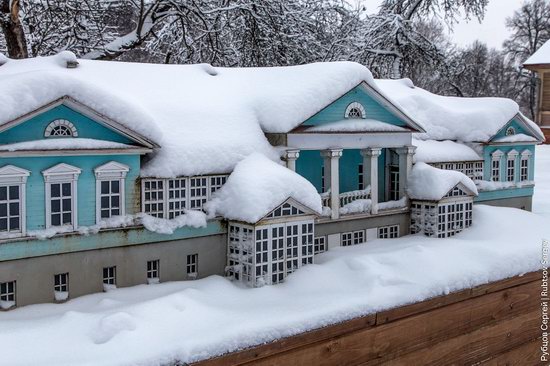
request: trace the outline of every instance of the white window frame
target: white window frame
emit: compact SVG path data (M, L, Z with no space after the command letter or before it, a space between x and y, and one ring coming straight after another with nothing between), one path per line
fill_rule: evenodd
M171 214L175 217L181 215L183 211L182 206L187 210L201 210L204 203L211 199L213 193L219 189L227 181L228 175L210 175L172 178L142 178L141 183L141 212L149 214L145 209L146 204L163 204L163 210L158 212L159 217L169 219ZM146 182L162 182L163 186L162 190L156 190L163 193L163 198L152 201L145 201L145 186ZM185 183L185 188L176 188L185 192L185 197L170 198L170 191L175 188L170 188L170 181L178 180ZM199 187L190 187L193 180L205 179L206 184ZM202 189L206 188L206 195L194 196L191 195L192 190ZM194 199L203 201L199 207L191 208L191 203ZM180 202L180 209L170 209L170 203Z
M69 121L65 119L57 119L53 121L46 127L46 128L44 132L44 137L62 138L71 137L78 137L78 132L74 124ZM70 135L52 135L52 132L54 128L58 127L61 126L66 128L70 131Z
M186 260L186 273L189 278L195 279L198 275L198 253L195 253L187 255Z
M327 251L327 249L326 236L319 236L314 238L314 254L319 254Z
M516 173L518 152L516 150L512 150L507 154L506 165L506 182L515 182L516 180Z
M399 223L394 225L390 225L379 227L378 228L378 233L377 238L380 239L389 239L398 238L399 236L399 231L400 227Z
M520 164L520 182L522 182L529 181L530 167L530 163L532 154L530 150L526 150L521 153Z
M26 236L26 185L27 179L30 175L30 171L11 165L7 165L0 168L0 186L6 186L9 192L9 186L19 186L19 230L10 231L9 226L9 208L8 206L7 221L8 219L7 230L0 232L0 235L7 235ZM7 203L9 207L9 199Z
M117 285L117 267L115 266L110 266L108 267L103 267L102 272L102 282L104 285L115 286ZM105 275L107 271L107 276L105 276Z
M491 181L497 182L502 181L501 170L501 162L503 154L500 150L495 150L491 155L491 177L490 175ZM499 174L495 175L495 170ZM497 178L499 179L495 179L495 177Z
M160 259L154 259L156 260L151 260L147 261L146 268L146 270L147 280L149 284L156 283L160 282Z
M77 186L78 178L81 172L81 169L64 163L60 163L42 172L44 177L46 198L45 202L46 222L46 228L52 227L51 222L51 184L56 184L71 183L71 221L73 230L78 229L78 205Z
M119 216L125 216L126 212L125 207L126 203L125 198L125 180L130 168L126 165L113 161L111 161L94 169L96 180L96 223L102 222L101 211L101 199L103 195L101 192L101 183L107 181L109 182L114 181L119 181ZM108 193L109 198L114 194ZM113 209L109 206L109 212Z
M0 308L4 309L4 310L12 308L16 306L17 300L17 284L15 280L13 281L8 281L0 283ZM13 287L11 291L9 290L10 283Z
M349 246L353 245L353 232L345 232L341 233L341 246Z
M345 111L345 115L344 115L346 119L349 118L350 112L354 109L355 109L359 110L361 115L360 118L365 119L366 117L366 111L364 107L361 103L357 102L352 102L347 106Z
M162 218L166 218L168 209L167 208L167 186L167 179L147 179L142 179L141 184L141 199L142 207L141 211L155 217ZM147 204L152 205L157 205L162 204L162 210L156 210L153 214L151 211L147 212L145 208ZM156 189L153 191L146 192L144 187L148 184L154 183L152 182L156 183ZM146 200L146 193L157 193L157 198L153 200L152 199ZM160 190L158 187L160 182L162 184L162 188ZM158 198L158 193L162 193L162 198Z
M207 202L209 198L209 193L210 189L209 184L210 179L206 176L194 176L189 178L189 184L188 188L189 196L188 200L189 206L188 204L189 209L194 210L201 210L205 202ZM195 206L196 202L200 202L201 203ZM194 182L198 182L195 186ZM195 194L198 192L202 194Z

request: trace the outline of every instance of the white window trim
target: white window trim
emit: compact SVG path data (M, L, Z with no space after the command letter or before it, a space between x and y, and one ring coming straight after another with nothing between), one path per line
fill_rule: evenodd
M53 121L46 127L46 128L44 132L44 137L58 137L63 138L63 136L59 136L51 135L52 130L56 127L59 126L64 126L68 128L71 132L71 135L65 137L78 137L78 132L74 124L69 121L65 119L57 119Z
M101 182L117 180L119 181L120 203L120 216L124 216L126 214L125 207L126 204L125 199L125 179L130 169L128 166L114 161L112 161L93 169L96 177L96 223L102 222L101 215Z
M519 167L520 171L519 181L522 182L529 181L529 179L531 171L531 160L532 152L528 150L524 150L521 154ZM522 178L521 173L522 166L522 161L527 161L527 179L523 180L520 178Z
M512 150L507 153L506 166L506 182L516 182L518 174L517 173L517 158L519 154L516 150ZM509 167L509 162L512 161L513 163L513 171L512 169L513 176L513 180L508 180L509 172L510 168Z
M349 118L349 113L350 115L351 110L355 108L360 110L361 114L361 118L364 119L366 118L366 111L364 107L361 103L357 102L352 102L346 107L345 114L345 118Z
M42 172L45 183L45 196L46 228L52 227L51 222L51 211L50 207L51 193L51 183L71 183L72 223L73 230L76 230L78 226L77 184L78 178L81 172L81 169L64 163L60 163Z
M502 156L504 155L502 151L498 150L495 150L491 155L491 160L492 162L497 161L499 162L499 169L498 180L495 181L502 181ZM490 180L493 181L493 165L491 162L490 176Z
M30 175L30 171L17 167L13 165L7 165L0 168L0 185L19 185L20 211L20 228L19 232L14 231L14 232L7 231L5 235L15 235L26 236L26 185L27 179Z

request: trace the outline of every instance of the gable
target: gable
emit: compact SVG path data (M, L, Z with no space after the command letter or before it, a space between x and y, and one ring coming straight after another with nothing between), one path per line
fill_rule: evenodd
M361 119L378 121L387 124L400 127L409 128L415 131L423 131L420 127L387 100L364 83L361 83L306 120L301 126L319 126L344 120L346 119L346 115L349 111L350 106L357 104L363 107L364 117Z
M536 142L540 140L540 137L535 134L533 130L529 127L527 123L521 119L516 117L504 125L490 140L490 142L506 142L504 141L498 141L502 139L507 140L512 135L525 135L533 139L533 141L521 141L524 142Z
M303 205L291 198L289 198L266 215L259 221L265 220L276 219L295 216L316 215L314 211Z
M40 140L47 139L46 135L51 135L52 126L61 122L70 128L73 132L74 138L84 138L114 142L131 145L138 145L142 147L152 147L149 143L137 135L134 136L130 133L118 130L101 120L99 114L96 119L90 111L83 113L78 107L77 103L65 103L65 101L60 101L33 113L24 118L12 122L0 127L0 144L10 144L19 142Z
M474 194L463 185L459 183L450 190L444 197L444 198L457 197L462 197L473 196Z

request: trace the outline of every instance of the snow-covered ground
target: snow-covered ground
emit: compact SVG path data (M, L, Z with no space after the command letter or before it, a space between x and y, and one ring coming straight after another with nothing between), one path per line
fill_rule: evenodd
M133 287L78 298L63 304L49 304L29 306L0 314L1 365L149 365L160 365L174 360L191 361L253 345L365 314L447 293L539 269L542 239L550 237L550 146L537 147L537 185L534 209L543 215L534 214L514 209L479 206L474 207L474 225L468 230L450 239L432 239L419 235L387 240L379 240L352 247L341 247L316 257L316 264L305 267L289 276L285 284L254 289L244 288L217 276L190 282L175 282Z

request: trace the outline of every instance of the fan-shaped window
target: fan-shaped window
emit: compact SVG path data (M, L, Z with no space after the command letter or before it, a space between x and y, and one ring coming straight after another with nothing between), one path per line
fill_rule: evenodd
M352 119L357 119L366 118L366 113L364 108L361 104L357 102L353 102L346 108L345 117L345 118Z
M47 127L44 134L45 137L77 137L78 133L75 127L72 123L67 120L62 119L58 119L50 123Z
M515 127L508 127L506 131L506 136L508 136L515 135L516 133L515 129L513 128Z

